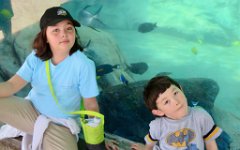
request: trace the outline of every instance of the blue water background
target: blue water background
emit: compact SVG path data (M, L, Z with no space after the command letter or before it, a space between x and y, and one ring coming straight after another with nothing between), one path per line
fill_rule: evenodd
M240 42L240 0L217 0L213 1L205 0L198 1L192 0L71 0L69 4L62 2L62 5L68 8L74 18L80 21L79 15L84 8L89 5L87 10L93 13L101 7L102 9L96 17L104 24L95 23L91 25L97 28L112 35L112 36L120 48L120 52L126 60L126 63L145 62L149 65L148 71L141 75L134 75L135 80L147 80L159 73L166 73L175 78L187 79L192 78L209 78L214 80L218 83L220 90L215 102L214 113L216 123L226 131L233 138L232 149L240 149L240 145L238 143L240 139L240 110L239 108L240 98L239 94L240 90ZM138 31L138 26L143 23L156 23L157 27L147 33L142 33ZM105 57L111 57L111 53L109 55Z
M171 77L178 78L209 78L215 80L219 85L220 91L215 101L215 115L216 123L229 133L233 139L232 148L238 149L240 145L233 142L238 140L240 136L240 115L239 104L240 98L239 94L240 84L240 27L239 29L240 21L240 1L236 0L229 1L221 0L211 1L203 0L199 1L189 0L121 0L100 0L98 1L91 1L92 8L96 10L102 5L102 9L98 16L106 26L103 30L112 34L120 48L123 55L128 63L141 61L146 62L149 66L148 71L142 75L136 75L133 77L137 80L149 79L157 74L162 72L169 73ZM138 26L143 23L156 23L157 27L153 30L146 33L142 33L138 31ZM84 5L89 2L82 1Z

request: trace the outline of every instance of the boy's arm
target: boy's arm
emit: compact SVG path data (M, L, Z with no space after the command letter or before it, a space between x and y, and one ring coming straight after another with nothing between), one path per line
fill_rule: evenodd
M218 148L215 140L213 140L206 143L206 150L218 150Z
M134 150L152 150L155 144L156 143L146 144L146 145L139 143L135 143L131 145L131 149Z
M160 131L160 127L159 124L160 124L159 120L155 120L151 121L151 122L149 126L150 126L149 132L144 138L144 139L146 143L145 145L140 143L134 143L131 145L131 149L134 150L152 150L155 145L158 141L157 139L159 139L158 136L159 136L158 131Z
M202 127L201 127L203 139L204 139L206 148L208 150L218 150L217 145L215 139L220 136L221 132L222 134L222 129L217 126L212 118L210 114L203 109L198 109L198 121L200 121Z

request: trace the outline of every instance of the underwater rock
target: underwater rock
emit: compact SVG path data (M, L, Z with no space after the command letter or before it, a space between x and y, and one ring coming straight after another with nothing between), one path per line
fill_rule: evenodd
M143 93L143 89L147 81L138 81L140 82L131 83L127 85L119 85L108 88L102 91L98 97L98 100L100 107L101 112L105 115L105 126L106 132L112 133L134 141L143 142L143 138L148 131L149 126L149 122L154 119L153 115L150 112L145 106L142 94ZM213 107L215 99L219 91L219 86L214 80L202 78L192 78L190 79L176 79L182 86L185 94L188 100L188 103L191 107L192 105L190 100L194 100L199 101L198 106L201 106L207 110L210 114Z
M0 65L0 76L4 81L8 80L11 76L11 74L7 71L9 70L7 70Z

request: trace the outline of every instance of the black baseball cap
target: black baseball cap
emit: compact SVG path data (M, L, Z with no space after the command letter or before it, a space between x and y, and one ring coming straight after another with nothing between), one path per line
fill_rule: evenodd
M73 19L69 12L65 9L61 7L53 7L49 8L45 11L40 20L40 28L42 29L48 26L54 25L59 22L66 19L71 21L72 22L74 26L79 27L81 26L79 22Z

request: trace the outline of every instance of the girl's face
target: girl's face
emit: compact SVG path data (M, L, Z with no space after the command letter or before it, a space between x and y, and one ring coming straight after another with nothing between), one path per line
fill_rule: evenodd
M158 98L157 99L156 104L158 109L156 110L152 110L152 112L154 115L161 116L167 116L168 118L175 119L180 119L188 114L188 107L187 100L183 92L179 88L174 85L171 85L164 93L160 93Z
M52 26L48 26L46 31L47 41L48 42L53 53L53 55L58 53L69 54L69 53L75 42L75 35L76 37L75 29L71 21L67 20L62 20L64 21L59 22L56 24Z

